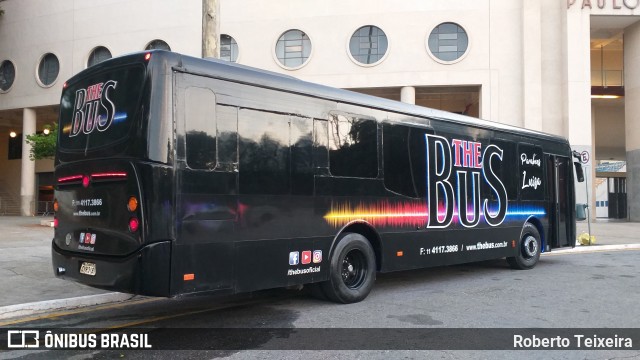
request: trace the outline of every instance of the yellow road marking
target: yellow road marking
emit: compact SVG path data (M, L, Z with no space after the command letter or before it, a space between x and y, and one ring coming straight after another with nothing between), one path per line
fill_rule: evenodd
M108 332L108 331L132 327L159 321L191 315L226 309L257 303L264 303L264 299L258 299L249 301L223 305L217 307L191 311L163 316L159 316L153 317L147 319L136 321L115 325L92 331L90 332L93 333Z
M162 300L165 298L145 298L147 299L134 300L121 302L114 304L109 304L105 305L84 307L79 309L66 311L56 312L37 316L33 316L2 322L0 322L0 326L5 326L18 324L28 322L42 320L52 319L66 316L94 311L119 308L126 306L142 304Z
M554 252L544 253L541 255L546 256L552 256L573 255L577 254L596 253L609 252L632 251L640 251L640 249L636 248L623 248L621 249L600 249L602 250L597 249L580 251L574 251L560 252L562 253Z

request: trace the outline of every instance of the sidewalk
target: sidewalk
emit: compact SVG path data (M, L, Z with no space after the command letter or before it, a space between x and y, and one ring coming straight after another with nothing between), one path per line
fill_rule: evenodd
M131 295L119 294L93 288L73 282L54 278L51 257L51 242L53 235L53 228L41 225L52 218L36 217L12 217L0 216L0 290L0 319L48 310L126 300L131 298ZM598 221L591 224L592 233L596 238L594 249L608 245L640 244L640 223ZM577 235L587 231L587 222L579 222L577 226ZM577 246L578 249L586 246Z
M45 223L52 218L38 216L34 217L0 216L0 319L5 318L17 309L16 305L34 303L39 302L38 306L29 306L29 312L36 312L50 308L59 308L66 304L72 306L87 305L109 301L116 301L130 298L130 295L114 294L107 291L96 289L80 284L55 278L52 267L51 254L51 243L53 236L53 227L41 225L41 222ZM68 298L74 298L73 302L56 301ZM18 312L14 315L19 315L24 312Z

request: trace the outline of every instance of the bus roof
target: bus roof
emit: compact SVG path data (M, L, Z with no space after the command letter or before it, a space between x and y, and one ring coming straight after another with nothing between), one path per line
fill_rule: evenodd
M145 54L151 52L155 62L159 56L166 65L176 70L267 88L279 90L348 104L365 106L377 109L446 122L449 122L536 137L548 140L568 142L564 137L511 125L481 119L440 110L405 103L305 81L291 76L212 58L199 58L162 50L142 51L107 60L94 67L108 66L114 62L127 62L127 57L136 57L142 59ZM73 77L69 81L74 80L90 68Z

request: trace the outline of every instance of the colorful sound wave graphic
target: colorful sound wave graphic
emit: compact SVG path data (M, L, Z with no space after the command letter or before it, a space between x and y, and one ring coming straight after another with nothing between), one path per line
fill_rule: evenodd
M354 205L348 203L336 204L332 204L330 211L324 217L325 221L335 227L343 226L353 221L365 221L376 227L424 227L428 219L428 213L426 203L417 201L396 203L388 201L380 201L372 204L368 204L360 202ZM545 216L546 212L544 208L539 206L525 205L510 205L507 212L506 217L509 220L519 220L531 216ZM459 224L458 219L459 215L456 208L453 215L453 224ZM445 215L445 209L441 205L438 216L442 219ZM484 219L484 213L480 211L480 217ZM469 209L468 213L472 213L473 209ZM490 208L489 212L494 213Z
M334 227L345 225L353 221L365 221L376 227L394 227L417 226L424 226L428 215L425 202L408 202L394 203L387 201L383 201L372 204L359 203L355 205L347 204L332 204L330 211L323 218Z

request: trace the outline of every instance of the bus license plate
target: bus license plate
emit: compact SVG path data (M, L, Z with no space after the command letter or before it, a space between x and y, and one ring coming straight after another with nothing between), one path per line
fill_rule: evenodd
M80 273L83 274L91 276L95 276L96 274L96 267L95 263L85 262L84 261L81 265L80 269Z

